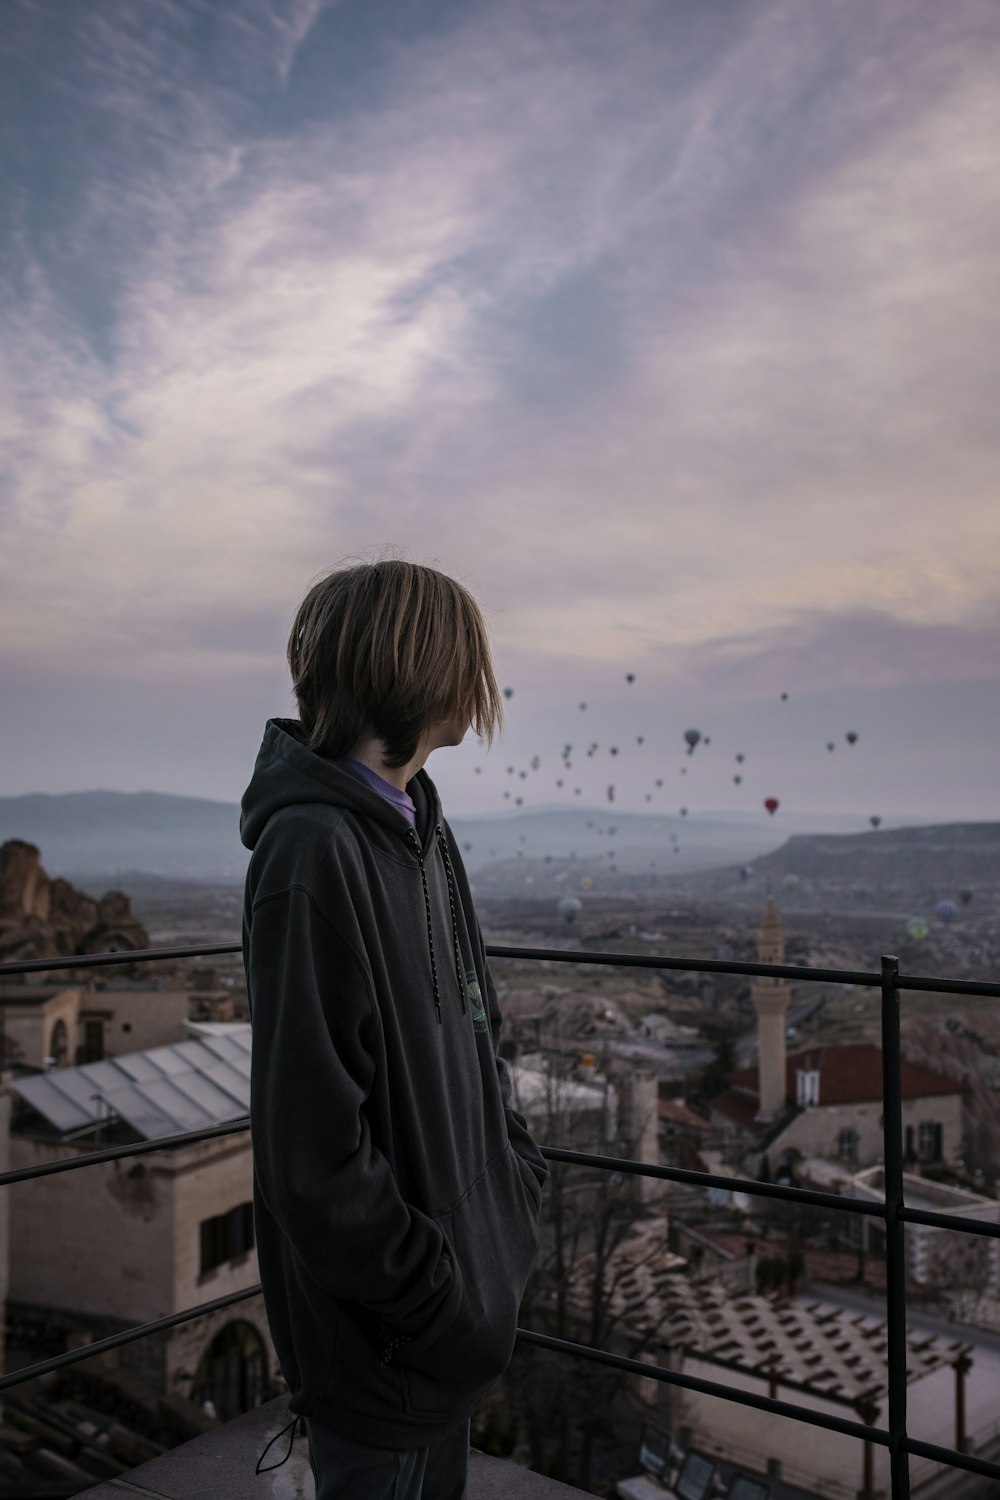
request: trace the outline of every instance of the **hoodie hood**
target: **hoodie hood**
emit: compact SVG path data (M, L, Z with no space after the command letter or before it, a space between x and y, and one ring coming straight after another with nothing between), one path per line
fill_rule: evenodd
M431 777L421 767L404 788L415 807L416 830L399 809L381 795L346 762L328 760L308 748L300 720L273 717L267 721L251 779L241 800L240 841L254 851L269 820L278 813L297 804L325 804L361 821L367 840L399 858L408 850L420 866L427 919L427 932L438 1021L442 1021L440 992L425 860L441 857L448 884L455 967L463 1014L466 1010L466 971L462 958L455 910L458 898L450 848L451 832L443 815L439 795Z
M390 837L407 839L408 820L345 762L329 760L308 749L301 721L274 717L268 720L251 779L241 801L240 834L243 845L253 851L272 813L296 803L327 803L367 817ZM417 830L423 854L428 854L436 826L442 822L441 802L431 777L421 768L405 787L416 808Z

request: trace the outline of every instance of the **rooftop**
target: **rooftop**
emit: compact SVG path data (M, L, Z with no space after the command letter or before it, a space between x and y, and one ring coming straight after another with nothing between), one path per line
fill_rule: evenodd
M788 1055L786 1059L786 1100L796 1098L796 1072L801 1069L820 1072L820 1100L823 1105L881 1101L883 1096L881 1049L868 1044L838 1045L813 1044ZM903 1099L962 1093L962 1083L904 1059L901 1063L901 1091ZM755 1098L759 1089L759 1071L756 1065L728 1075L731 1088L753 1091Z

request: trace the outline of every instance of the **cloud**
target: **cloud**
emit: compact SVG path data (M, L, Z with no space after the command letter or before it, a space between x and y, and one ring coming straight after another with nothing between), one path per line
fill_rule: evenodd
M290 84L331 45L336 8L258 3L198 11L174 2L147 26L128 5L83 11L63 52L43 8L7 66L38 63L37 145L18 159L0 350L0 496L7 548L0 570L0 628L10 657L41 672L57 658L124 660L139 631L146 677L182 673L194 639L203 670L257 671L309 574L340 555L391 541L470 580L509 659L678 661L731 676L734 692L752 671L843 662L843 648L904 674L989 652L1000 514L995 504L999 195L988 154L1000 126L993 62L1000 23L979 4L867 7L580 5L567 29L561 5L472 6L444 13L427 36L391 29L379 52L379 109L311 114L289 130ZM59 221L39 230L47 184L70 162L80 180ZM60 100L56 134L44 137L39 121Z

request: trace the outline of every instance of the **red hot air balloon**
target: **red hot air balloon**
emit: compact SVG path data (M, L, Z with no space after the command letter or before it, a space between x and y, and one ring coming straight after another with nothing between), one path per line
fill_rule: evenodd
M765 799L763 804L771 816L773 815L779 806L779 800L770 796L769 798Z

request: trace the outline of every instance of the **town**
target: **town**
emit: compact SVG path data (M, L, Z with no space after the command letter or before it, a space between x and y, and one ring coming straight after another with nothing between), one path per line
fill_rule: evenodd
M932 860L945 842L971 893L957 917L910 934L904 914L923 902L921 860L895 852L898 887L884 894L876 871L860 911L853 884L822 877L814 841L794 840L755 864L751 879L726 869L660 879L604 874L568 899L572 861L511 859L479 868L472 879L488 946L550 950L560 958L492 957L491 969L503 1018L499 1047L515 1106L541 1146L884 1203L880 991L872 986L698 972L675 965L702 960L877 972L880 953L895 952L903 974L992 981L1000 970L1000 838L995 824L935 835ZM518 1317L519 1327L874 1425L886 1421L886 1239L880 1218L686 1181L551 1160L538 1258ZM41 1169L77 1155L161 1140L247 1116L251 1035L241 954L81 967L0 977L2 1171ZM4 1374L256 1286L250 1138L246 1128L8 1185L0 1223ZM520 1339L508 1372L472 1420L472 1446L598 1494L646 1500L690 1459L729 1482L757 1477L777 1500L887 1494L886 1449L819 1428L790 1441L787 1421L658 1380L565 1358ZM74 1495L279 1397L284 1388L259 1293L21 1384L0 1396L3 1472L26 1493ZM1000 1005L986 997L905 989L900 993L906 1205L998 1223ZM1000 1241L913 1224L906 1234L908 1432L985 1458L1000 1454ZM242 891L231 885L173 881L92 897L45 869L38 846L12 839L0 848L0 963L234 942ZM911 1459L914 1495L979 1494L961 1489L930 1460ZM643 958L642 966L586 963L591 954ZM924 830L901 830L894 839L917 845Z

